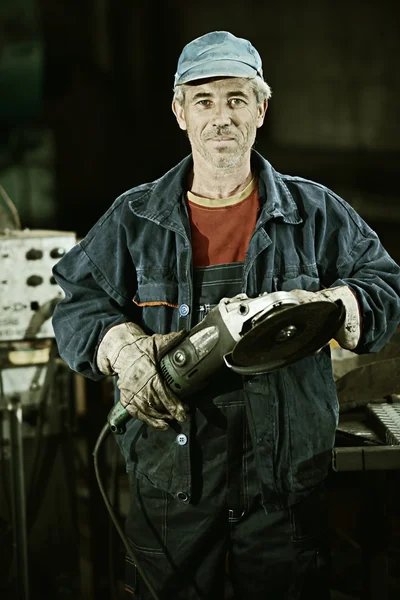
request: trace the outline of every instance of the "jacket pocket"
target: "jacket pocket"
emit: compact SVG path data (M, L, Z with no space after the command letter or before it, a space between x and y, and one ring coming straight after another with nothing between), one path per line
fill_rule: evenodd
M150 272L144 271L138 271L137 276L137 290L133 299L134 304L141 308L142 322L142 326L150 333L166 333L176 330L178 322L178 282L169 271L155 269Z
M190 442L191 420L190 416L183 424L173 421L169 421L169 428L165 431L159 431L144 424L140 429L137 436L129 441L129 458L127 462L127 468L137 477L146 481L156 488L172 494L177 500L183 503L189 502L191 493Z
M131 544L143 554L162 554L167 540L167 514L169 501L167 492L157 488L144 479L132 477L131 486L132 486L130 506L126 521L126 533ZM133 580L132 585L134 590L134 572L130 572Z
M154 268L150 272L143 270L137 271L137 291L134 298L134 302L140 306L151 306L164 305L174 307L178 307L178 283L175 277L168 270Z

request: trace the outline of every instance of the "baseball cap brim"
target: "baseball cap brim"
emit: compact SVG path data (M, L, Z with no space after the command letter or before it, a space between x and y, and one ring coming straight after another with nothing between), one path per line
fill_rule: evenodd
M199 63L182 74L176 74L174 85L178 85L198 80L216 77L236 77L253 78L257 76L258 74L257 70L243 62L230 59L219 59L221 60L208 61L203 64Z

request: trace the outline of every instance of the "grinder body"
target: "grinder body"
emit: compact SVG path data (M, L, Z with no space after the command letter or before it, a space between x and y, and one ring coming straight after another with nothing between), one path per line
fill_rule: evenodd
M160 361L160 370L168 385L179 398L185 398L199 390L204 386L207 379L211 375L223 365L225 355L232 350L236 342L221 316L220 312L216 306L205 316L204 320L194 327L179 345L168 352Z

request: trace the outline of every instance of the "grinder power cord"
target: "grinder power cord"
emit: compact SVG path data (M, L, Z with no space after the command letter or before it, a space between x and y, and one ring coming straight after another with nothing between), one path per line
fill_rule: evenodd
M320 292L306 292L300 291L265 293L255 298L248 298L246 294L240 294L232 298L224 298L189 332L181 331L165 335L157 334L148 336L135 323L122 323L108 330L98 348L97 365L105 375L117 375L120 399L111 410L97 441L93 454L97 481L108 511L128 554L155 600L158 596L143 570L122 530L102 483L98 466L98 452L109 432L120 434L125 432L127 422L132 416L160 430L168 428L168 420L175 419L181 421L185 419L185 409L183 401L204 387L212 375L224 366L237 373L247 375L270 372L288 365L304 357L317 352L333 338L339 340L348 348L357 346L359 331L357 325L358 305L354 295L346 286Z
M93 452L94 465L95 473L99 488L111 519L124 546L127 553L135 565L138 572L154 600L161 600L140 564L135 554L124 533L117 516L109 499L101 478L99 466L99 453L100 449L110 432L109 424L107 423L102 429L95 445Z

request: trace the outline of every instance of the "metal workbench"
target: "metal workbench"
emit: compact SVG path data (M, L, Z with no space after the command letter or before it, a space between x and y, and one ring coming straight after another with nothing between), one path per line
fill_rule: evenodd
M398 395L386 401L382 399L368 404L364 407L341 414L332 459L332 468L335 473L358 472L360 485L360 519L361 577L362 583L361 600L392 600L389 595L388 558L388 513L387 508L388 494L387 477L389 471L400 470L400 403Z

